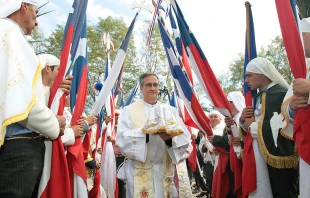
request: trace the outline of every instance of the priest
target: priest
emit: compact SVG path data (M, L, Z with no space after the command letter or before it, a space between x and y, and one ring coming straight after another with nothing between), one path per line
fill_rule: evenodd
M180 160L185 152L190 142L190 134L179 116L175 108L161 103L157 99L159 91L159 81L157 75L152 73L145 73L140 76L140 89L144 98L124 108L119 118L116 139L116 144L120 149L123 155L128 158L124 166L126 175L127 185L126 198L143 197L152 197L156 198L171 197L174 187L172 182L174 175L173 164L177 164Z

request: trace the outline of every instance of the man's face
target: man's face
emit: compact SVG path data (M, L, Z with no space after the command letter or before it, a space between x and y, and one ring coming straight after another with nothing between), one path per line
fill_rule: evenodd
M257 74L250 72L246 72L246 75L245 84L246 82L251 90L255 90L259 88L261 84L262 80L262 76L261 74Z
M143 84L141 88L140 89L143 95L143 97L145 101L149 101L156 100L157 96L159 92L159 87L158 78L157 80L156 76L150 75L152 76L148 76L143 79Z
M305 54L307 58L310 58L310 32L304 32L302 33L303 37L304 45Z
M49 73L49 77L52 85L52 83L53 83L59 71L59 66L53 66L51 67L50 68Z
M38 25L37 19L38 7L27 3L23 3L22 6L25 12L23 25L22 29L23 28L25 35L31 35L31 33L35 27L35 26L39 26Z
M215 114L211 114L210 117L211 124L212 128L218 125L219 123L220 125L221 120L219 115Z

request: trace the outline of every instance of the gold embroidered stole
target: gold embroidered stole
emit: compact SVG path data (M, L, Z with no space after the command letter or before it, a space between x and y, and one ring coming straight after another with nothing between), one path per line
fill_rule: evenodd
M154 198L154 191L152 167L150 156L150 147L147 143L147 151L145 163L134 160L134 197L149 198ZM143 100L140 100L130 105L130 118L132 125L132 129L141 128L143 127L147 119L147 115L145 115L144 102ZM173 176L172 165L172 161L166 149L165 148L164 161L163 160L164 170L163 180L164 188L164 194L166 198L172 198L172 182ZM132 142L134 143L136 142L135 137ZM135 145L132 146L135 147Z
M152 167L150 159L149 144L147 144L147 154L145 162L134 161L134 197L142 197L140 198L154 197ZM132 125L132 129L141 128L143 127L145 122L146 122L146 117L144 108L144 104L143 100L140 100L130 105L130 118ZM133 143L134 145L136 141L134 138ZM135 145L132 146L135 147Z

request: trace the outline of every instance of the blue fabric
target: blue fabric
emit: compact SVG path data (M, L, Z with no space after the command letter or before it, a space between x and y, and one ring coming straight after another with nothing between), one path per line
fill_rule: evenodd
M18 135L26 134L34 132L30 130L31 129L26 128L21 125L17 123L13 123L13 124L7 126L6 131L6 137L10 138L11 137Z

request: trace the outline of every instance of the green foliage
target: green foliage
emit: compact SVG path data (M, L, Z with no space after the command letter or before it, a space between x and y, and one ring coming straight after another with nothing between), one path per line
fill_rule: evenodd
M310 17L310 1L308 0L296 0L297 5L300 17L301 18L306 18Z
M293 78L289 65L284 45L281 36L276 36L267 47L262 47L258 53L258 56L266 58L271 61L284 78L289 84L292 82ZM219 75L218 79L224 90L226 94L232 91L240 90L241 91L243 83L244 55L245 54L239 53L235 59L229 64L229 72Z
M113 42L115 47L115 51L110 50L110 54L111 64L112 66L116 55L117 51L121 44L127 32L128 28L124 21L123 17L112 17L110 16L105 19L99 17L99 22L95 24L88 23L87 29L88 55L88 60L89 72L88 74L89 82L87 100L85 110L87 112L89 112L98 94L93 87L94 83L99 81L100 74L104 74L105 70L107 55L105 51L106 47L103 45L102 36L104 32L108 33L109 32L112 38L111 39ZM124 64L125 65L123 77L123 88L126 92L125 99L130 95L129 91L136 83L141 70L137 65L136 50L134 40L134 35L132 35L128 48L126 58ZM39 49L36 51L52 54L60 58L60 55L64 30L64 24L62 25L57 25L56 28L46 40L44 39L43 34L35 38L41 40L45 40L45 42L41 44Z

